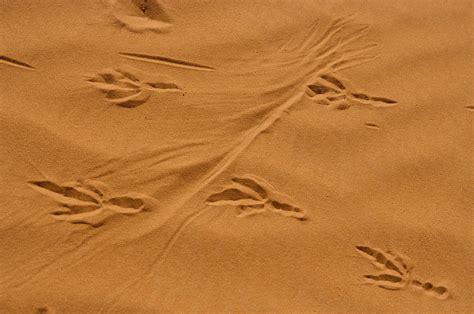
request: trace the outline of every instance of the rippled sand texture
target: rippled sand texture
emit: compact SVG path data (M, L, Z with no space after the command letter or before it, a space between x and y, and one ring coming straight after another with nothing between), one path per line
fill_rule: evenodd
M473 13L470 1L264 1L118 0L72 1L49 0L32 2L15 0L0 2L0 134L3 162L0 168L0 312L15 313L291 312L356 313L472 313L472 173L472 57L469 27Z

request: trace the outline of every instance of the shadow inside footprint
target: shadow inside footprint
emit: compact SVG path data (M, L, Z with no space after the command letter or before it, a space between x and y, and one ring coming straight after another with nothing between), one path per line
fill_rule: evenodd
M113 15L123 26L132 31L139 32L147 31L162 32L168 31L172 26L172 20L161 3L157 0L108 0L110 6L111 6Z
M232 184L226 187L220 192L212 194L206 199L206 204L213 206L236 206L237 212L237 217L245 217L263 213L269 211L288 217L292 217L301 220L307 220L305 211L298 207L291 205L292 200L287 196L276 191L273 186L261 178L249 174L242 176L231 178Z
M146 210L150 207L150 203L145 203L146 200L150 200L150 197L137 193L131 193L119 195L115 195L104 183L92 180L83 180L66 183L68 184L58 184L51 181L31 181L27 183L38 192L51 198L61 205L61 209L50 212L50 214L54 219L75 224L86 224L95 227L101 226L105 220L114 215L119 214L129 215L138 213Z

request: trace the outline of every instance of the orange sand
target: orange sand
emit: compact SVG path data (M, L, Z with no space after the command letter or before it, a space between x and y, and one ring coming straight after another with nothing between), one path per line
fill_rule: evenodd
M472 1L376 1L164 0L28 1L13 0L0 2L0 131L2 163L0 167L0 313L274 312L279 313L473 313L472 208L473 155L472 128Z

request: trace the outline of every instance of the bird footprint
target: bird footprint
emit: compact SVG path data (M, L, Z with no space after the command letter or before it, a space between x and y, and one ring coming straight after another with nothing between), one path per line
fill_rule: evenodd
M92 180L81 180L79 181L67 182L63 184L58 184L51 181L30 181L28 183L33 189L42 194L51 197L62 206L62 209L51 213L52 217L58 220L73 223L78 223L87 224L96 227L102 225L104 221L108 216L116 214L124 214L129 215L138 213L148 209L151 203L151 198L147 196L137 193L130 193L122 195L116 195L103 182Z
M332 107L338 110L346 110L353 106L360 105L358 106L379 107L390 107L396 105L398 101L382 97L377 97L369 96L363 93L358 93L348 90L342 82L334 76L326 74L327 75L322 75L317 79L315 83L307 86L307 95L317 103L321 105Z
M443 286L435 286L429 282L424 283L417 279L413 279L412 275L413 265L410 259L406 256L398 252L392 250L386 251L376 248L371 248L367 246L356 246L356 249L359 254L370 261L379 271L373 275L365 275L364 278L366 283L390 290L400 290L412 287L423 291L428 295L441 299L446 299L449 295L448 289Z
M106 69L94 76L88 77L87 82L106 94L106 100L121 107L132 108L142 105L150 98L153 92L157 92L161 93L168 92L181 92L182 89L174 83L170 82L168 78L161 76L155 76L147 75L136 70L128 68L122 68L120 69Z
M284 216L291 217L301 220L305 220L307 218L304 210L296 206L291 205L293 202L290 197L284 194L277 192L274 187L264 180L258 177L251 175L246 175L239 177L234 177L231 179L232 183L227 186L220 192L210 195L206 200L206 204L213 206L226 206L228 205L237 207L237 217L245 217L260 214L269 211L277 213Z

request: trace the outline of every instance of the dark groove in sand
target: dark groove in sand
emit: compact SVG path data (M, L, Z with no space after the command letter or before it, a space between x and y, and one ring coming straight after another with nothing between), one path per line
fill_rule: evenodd
M215 71L215 68L208 66L181 60L160 56L147 55L143 54L131 53L126 53L122 52L118 54L123 57L135 60L154 63L162 64L177 67L187 68L190 69L204 71Z
M6 64L12 66L24 69L33 70L35 70L35 68L26 63L16 60L13 59L6 56L1 56L0 54L0 63Z

